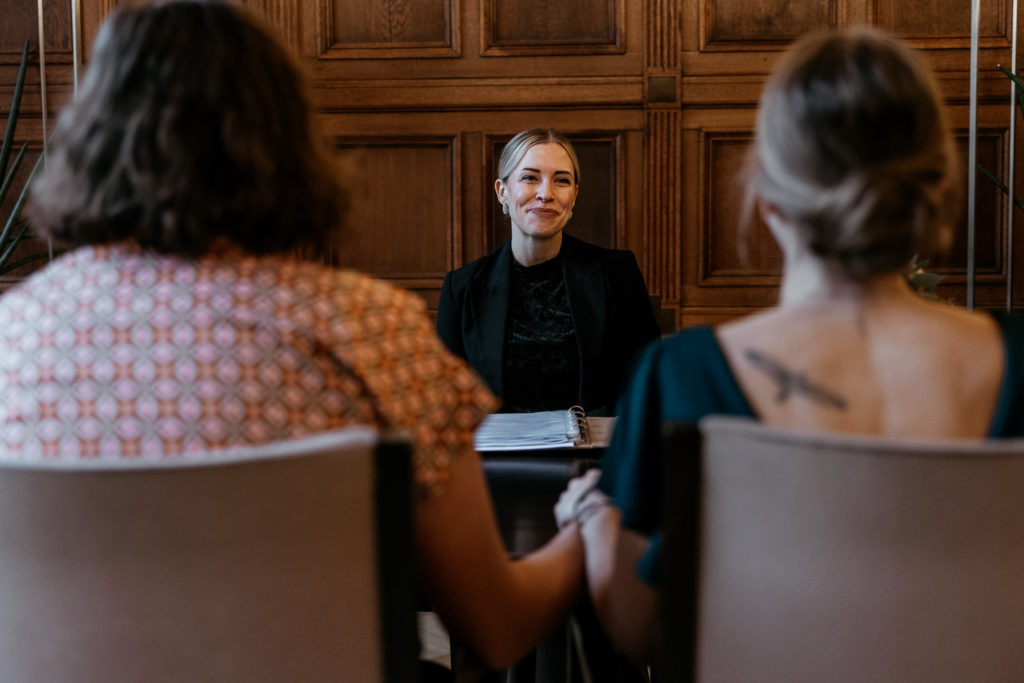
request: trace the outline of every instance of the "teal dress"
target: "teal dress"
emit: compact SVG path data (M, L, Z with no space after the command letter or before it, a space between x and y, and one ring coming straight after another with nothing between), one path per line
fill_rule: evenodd
M618 404L618 418L611 442L602 460L602 474L598 487L611 497L622 512L623 526L651 538L651 545L637 567L638 576L656 585L661 539L662 483L660 445L661 425L668 421L695 421L710 414L724 414L756 418L754 411L740 388L712 329L708 327L694 327L648 346L639 358ZM996 319L1002 332L1006 351L1005 374L989 433L992 438L1024 436L1024 315L996 314Z

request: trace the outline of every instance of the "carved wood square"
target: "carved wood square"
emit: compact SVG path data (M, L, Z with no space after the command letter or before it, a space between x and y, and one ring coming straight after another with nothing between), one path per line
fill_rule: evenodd
M623 0L564 0L554 3L547 0L480 0L481 30L481 54L488 56L533 55L575 55L625 53Z

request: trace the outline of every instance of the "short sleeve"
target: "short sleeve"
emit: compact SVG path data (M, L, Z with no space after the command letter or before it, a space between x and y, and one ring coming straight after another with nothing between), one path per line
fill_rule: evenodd
M613 499L622 514L622 525L652 539L648 550L637 566L638 576L651 583L657 580L660 554L664 484L662 460L662 428L667 421L694 422L709 414L727 414L754 417L753 411L737 383L712 329L702 327L688 329L648 347L639 358L618 404L618 417L611 442L602 460L602 476L598 486Z
M473 433L484 417L498 407L497 400L463 361L450 353L439 340L427 315L422 300L412 294L368 278L364 289L366 303L344 324L345 348L343 353L366 387L379 418L387 428L404 430L412 436L415 475L418 488L426 495L440 494L447 485L453 464L457 458L473 449Z

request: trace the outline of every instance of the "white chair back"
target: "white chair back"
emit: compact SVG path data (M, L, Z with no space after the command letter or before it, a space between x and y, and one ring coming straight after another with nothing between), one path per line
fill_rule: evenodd
M818 433L775 428L739 418L713 417L700 422L704 449L690 486L699 489L696 553L688 555L666 538L668 563L684 575L689 561L696 570L696 597L682 596L696 612L696 680L720 683L732 681L1024 681L1024 441L918 441Z
M408 447L404 444L381 446L371 429L353 428L302 439L146 463L125 460L108 464L64 466L0 464L0 680L22 683L140 681L404 681L415 675L415 611L411 567L411 497Z

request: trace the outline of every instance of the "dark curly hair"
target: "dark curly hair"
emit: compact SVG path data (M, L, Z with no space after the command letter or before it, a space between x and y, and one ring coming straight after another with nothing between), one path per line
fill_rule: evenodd
M343 221L347 200L333 157L316 129L306 82L298 61L272 32L245 8L220 0L166 0L154 3L123 2L104 23L96 39L88 72L74 101L62 112L52 135L44 171L32 186L29 214L40 232L72 246L133 239L146 249L195 257L205 253L213 241L224 237L254 253L325 248Z

